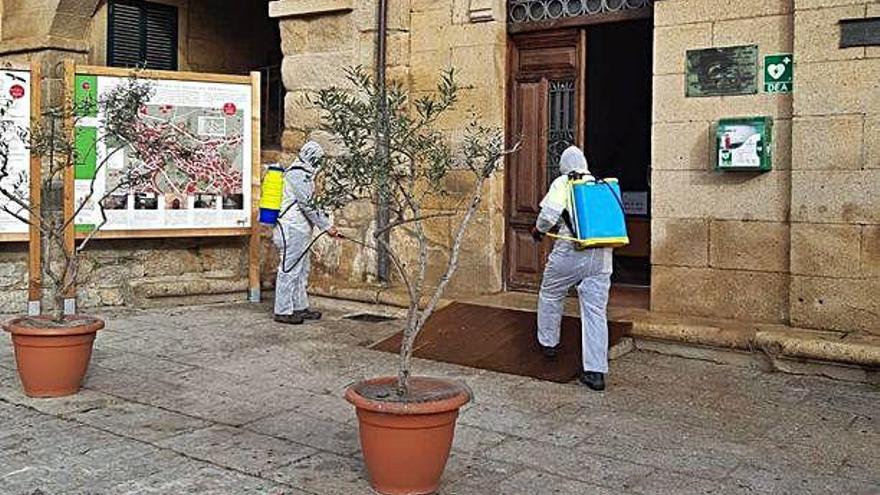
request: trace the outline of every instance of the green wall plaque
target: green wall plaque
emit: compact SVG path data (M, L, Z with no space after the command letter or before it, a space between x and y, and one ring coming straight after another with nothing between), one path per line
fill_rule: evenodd
M757 44L742 46L689 50L686 54L686 96L693 97L757 94L758 50Z
M721 171L742 171L763 172L772 170L772 118L764 116L760 117L729 118L720 120L717 127L716 136L716 158L715 169Z

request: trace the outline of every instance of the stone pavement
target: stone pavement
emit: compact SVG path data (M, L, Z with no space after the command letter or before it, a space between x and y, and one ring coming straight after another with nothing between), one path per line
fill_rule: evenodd
M394 373L395 357L363 348L397 331L399 322L361 323L341 318L366 308L346 303L318 301L326 311L325 321L298 328L272 323L268 305L233 305L105 312L109 327L99 336L85 390L75 397L55 400L29 400L20 393L9 344L0 347L0 495L129 494L371 494L362 469L353 410L341 397L345 386L362 377ZM777 374L635 351L613 362L608 391L599 395L575 384L561 385L438 363L417 361L417 372L466 380L477 399L463 412L441 494L450 495L487 494L766 494L880 494L880 391L871 386L819 378Z

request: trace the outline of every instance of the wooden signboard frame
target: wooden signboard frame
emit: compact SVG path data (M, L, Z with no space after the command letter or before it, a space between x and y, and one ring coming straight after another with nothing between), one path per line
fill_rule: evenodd
M41 218L42 164L41 158L31 150L30 157L30 193L29 202L32 214L30 218L29 231L29 244L28 267L29 280L28 285L28 316L36 316L41 313L42 289L42 237L40 228ZM42 68L39 62L33 61L30 68L31 76L31 99L30 103L31 119L31 129L38 128L41 122L42 112Z
M250 227L236 228L208 228L123 230L101 231L95 234L94 239L192 238L197 237L249 237L248 250L249 255L248 274L249 283L248 298L251 302L260 302L260 232L258 218L260 194L261 164L261 125L260 121L261 97L261 74L255 71L247 75L237 75L168 71L138 70L137 77L147 80L169 80L187 82L221 83L251 86L251 196ZM72 61L65 61L65 88L71 92L69 99L72 103L76 75L83 75L117 77L129 77L135 72L131 69L99 66L77 65ZM65 218L70 218L74 211L74 172L72 168L64 176L65 204ZM73 249L75 239L84 238L88 234L75 232L75 222L69 222L69 248ZM72 121L69 127L73 133L74 126Z
M41 103L40 80L41 67L38 63L34 62L27 67L17 66L4 67L4 70L10 71L29 72L30 74L29 92L30 102L30 128L33 129L39 122L39 116ZM32 151L30 155L29 180L30 197L29 204L39 206L39 180L40 164L39 157L34 155ZM29 242L34 229L32 221L28 232L0 233L0 243ZM33 180L36 176L37 180ZM36 198L34 196L36 190Z
M40 311L42 273L41 272L42 241L39 224L40 220L39 216L41 197L41 158L31 150L29 160L29 175L28 179L30 208L28 229L27 233L0 233L0 243L11 243L28 242L28 315L38 315ZM7 68L8 70L29 72L30 78L29 84L30 130L39 126L42 109L42 93L41 89L42 69L39 62L32 61L29 67L13 66Z

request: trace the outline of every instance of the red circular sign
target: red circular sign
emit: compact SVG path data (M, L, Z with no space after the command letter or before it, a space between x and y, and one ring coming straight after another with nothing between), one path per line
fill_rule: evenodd
M25 94L25 90L23 86L17 84L10 87L9 92L13 99L18 99L22 98Z
M81 85L81 88L85 91L89 91L91 87L89 82L87 81L83 81Z
M235 114L237 110L236 105L233 103L227 103L223 106L223 110L226 115L230 116L235 115Z

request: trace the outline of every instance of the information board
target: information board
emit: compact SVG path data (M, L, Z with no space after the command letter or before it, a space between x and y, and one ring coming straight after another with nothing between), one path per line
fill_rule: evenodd
M195 80L153 79L145 74L142 80L152 86L153 94L140 113L138 139L124 146L103 137L103 116L98 105L78 117L76 128L77 163L74 183L77 232L89 231L102 222L101 209L97 203L102 197L106 222L101 232L124 231L128 232L227 229L248 229L252 224L254 163L253 86L248 76L228 76L241 82L226 82ZM86 101L97 102L131 76L88 73L78 70L74 81L77 109ZM136 184L128 187L126 177L140 177Z
M31 161L29 143L31 112L31 75L29 71L17 70L1 70L0 75L0 132L3 146L7 155L7 160L0 159L0 183L5 191L26 204L30 200L30 173ZM29 220L30 216L27 208L18 202L0 194L0 239L11 240L26 240L30 226L21 219Z

